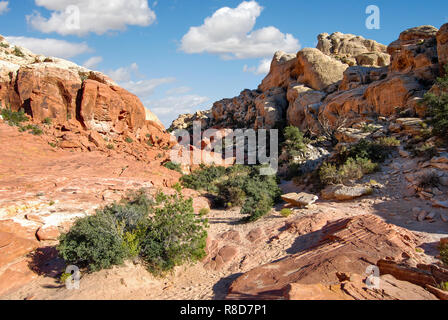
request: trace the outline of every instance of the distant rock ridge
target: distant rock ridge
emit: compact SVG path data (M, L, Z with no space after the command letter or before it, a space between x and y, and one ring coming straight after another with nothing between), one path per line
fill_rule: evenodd
M4 38L0 36L0 98L1 108L8 108L14 111L22 109L31 117L33 122L40 123L46 119L50 119L52 123L51 130L46 130L54 136L54 143L63 148L86 150L107 150L107 141L121 143L127 139L146 143L148 139L152 145L163 147L170 144L170 136L158 118L149 110L144 107L138 97L117 85L114 81L102 73L84 68L66 60L35 54L25 48L9 44ZM68 131L78 135L65 140Z
M407 110L415 116L423 116L426 108L419 103L426 92L430 90L440 72L442 65L448 62L448 23L439 29L432 26L422 26L409 29L401 33L398 39L387 46L359 36L337 32L332 34L324 33L319 35L317 48L304 48L296 54L287 53L280 51L275 53L269 73L256 90L245 90L237 97L217 101L209 111L203 111L188 115L182 115L172 123L170 130L191 128L193 121L201 121L203 129L212 128L275 128L285 124L297 126L303 131L318 134L322 132L322 122L327 126L335 126L343 119L348 126L359 121L380 116L391 117L399 111Z

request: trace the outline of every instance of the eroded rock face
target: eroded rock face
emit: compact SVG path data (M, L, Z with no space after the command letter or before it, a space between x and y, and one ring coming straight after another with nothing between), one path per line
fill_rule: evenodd
M402 261L406 257L410 259L418 259L414 248L420 241L412 232L386 223L378 217L370 215L363 215L352 218L340 220L330 223L319 232L320 240L317 245L273 263L258 267L246 273L234 281L229 290L228 298L235 299L249 298L258 299L280 299L287 286L293 283L304 285L320 284L329 285L339 282L338 274L342 273L351 274L364 274L367 267L384 258L393 259L398 262Z
M66 139L62 139L59 146L74 149L88 150L90 145L88 136L90 131L95 131L104 135L124 135L134 140L142 135L153 134L164 139L164 144L170 144L168 135L166 135L164 126L152 112L146 109L138 98L126 90L118 86L108 77L98 72L92 71L65 60L61 59L36 55L27 49L10 45L2 37L0 51L0 102L2 107L8 107L15 111L23 108L35 123L40 123L47 118L51 119L53 125L68 135ZM84 136L77 139L69 139L68 131L78 135L87 132ZM93 141L97 149L100 145L97 135ZM59 135L56 131L50 134Z
M444 24L437 33L436 35L437 43L437 51L438 55L439 63L441 67L448 63L448 24Z
M320 50L311 48L305 48L297 53L297 59L296 72L298 76L297 82L302 83L316 90L323 90L335 83L342 80L344 71L347 69L347 65L322 53Z
M407 73L412 72L422 79L433 79L438 71L438 61L436 41L436 36L438 29L432 26L420 26L403 31L400 35L399 39L391 43L388 47L388 52L391 56L390 72L398 72Z
M376 41L363 38L363 37L350 34L345 34L337 32L330 35L327 33L320 34L318 37L318 41L317 48L325 54L331 56L336 57L350 65L371 66L383 67L389 65L390 61L390 57L387 53L387 48L385 45L377 43Z
M279 87L286 88L294 77L294 71L297 62L297 58L295 54L289 54L281 51L276 52L272 61L270 71L259 87L259 90L266 91L270 89L275 87Z

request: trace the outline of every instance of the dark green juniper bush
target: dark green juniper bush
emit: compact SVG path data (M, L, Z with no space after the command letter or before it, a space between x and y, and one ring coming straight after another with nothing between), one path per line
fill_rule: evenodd
M250 166L238 165L227 168L214 166L207 166L203 165L197 170L190 175L184 175L181 179L182 184L186 187L197 190L201 190L209 192L214 198L216 203L227 208L241 207L241 214L246 215L242 220L246 222L256 221L266 215L280 198L281 193L276 176L268 176L260 175L260 167L256 166Z
M125 260L139 258L153 274L160 276L170 271L176 266L189 262L195 262L205 257L205 252L208 222L202 215L195 215L191 198L185 200L178 185L173 195L158 193L154 199L149 199L142 190L132 194L120 203L115 203L97 211L95 215L79 219L68 233L61 235L59 244L57 248L60 255L66 262L91 271L96 271L117 265L121 265Z

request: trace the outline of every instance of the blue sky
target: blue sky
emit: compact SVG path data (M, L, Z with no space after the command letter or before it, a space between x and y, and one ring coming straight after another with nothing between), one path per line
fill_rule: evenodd
M59 56L111 75L118 83L139 96L146 106L157 114L166 126L181 113L209 108L214 101L238 95L244 88L255 89L264 77L273 53L277 50L294 51L304 47L315 47L317 34L324 32L331 33L336 31L355 34L387 44L397 39L400 32L411 27L427 24L439 27L448 20L448 0L410 1L357 0L339 1L267 0L250 1L218 0L94 0L0 0L0 33L37 53ZM368 5L376 5L380 10L380 30L368 30L364 24L368 16L365 12ZM79 27L70 29L63 24L72 16L71 5L79 9Z

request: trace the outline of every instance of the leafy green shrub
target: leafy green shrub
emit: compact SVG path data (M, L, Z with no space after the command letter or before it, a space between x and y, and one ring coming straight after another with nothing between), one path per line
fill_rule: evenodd
M133 139L129 137L126 137L125 142L129 143L133 143Z
M289 156L292 157L296 156L306 149L307 147L303 133L297 127L293 126L287 126L284 131L284 135L285 139L284 146Z
M284 217L286 218L292 215L293 213L293 211L291 209L285 208L281 210L280 214Z
M444 264L448 266L448 244L443 244L445 245L440 245L439 247L441 259Z
M204 190L210 192L218 192L218 190L214 182L215 182L226 174L226 169L223 167L219 167L214 165L210 166L201 165L200 168L189 175L185 175L181 178L181 182L184 187L196 190Z
M208 221L201 216L195 216L191 199L185 199L178 190L174 195L168 196L161 193L156 194L155 200L148 199L143 191L129 194L127 199L119 203L115 203L97 211L96 215L79 219L68 233L61 235L58 250L59 254L68 263L95 271L121 264L126 260L139 256L147 266L149 271L155 274L160 275L185 262L198 260L204 257L206 242Z
M20 48L16 46L14 49L13 54L19 57L25 57L24 53L22 52Z
M13 111L9 109L3 109L2 108L1 113L3 120L7 122L10 126L15 126L20 127L22 123L26 122L30 121L29 120L25 113L22 109L16 112Z
M200 216L199 217L194 214L193 203L193 199L185 199L179 191L176 194L169 196L159 193L156 197L155 205L152 209L145 235L142 240L140 256L145 262L149 271L156 275L162 275L173 268L186 262L195 262L205 257L206 253L205 249L206 245L208 221Z
M374 162L380 163L385 161L391 152L393 148L391 146L383 144L381 141L371 141L364 139L361 140L355 145L350 148L345 155L346 159L351 158L355 159L358 158L363 158L368 159Z
M204 190L209 192L214 195L218 203L227 207L237 207L241 206L241 213L248 216L243 220L248 221L255 221L268 213L279 198L281 194L281 190L279 189L276 176L261 176L259 173L260 168L255 166L249 166L237 165L228 168L212 166L209 167L203 166L192 174L183 176L181 180L184 186L190 188L197 190Z
M442 77L437 79L436 84L439 87L440 91L438 94L433 93L429 93L425 94L424 98L424 102L428 107L427 115L429 116L428 123L432 125L434 134L441 137L445 139L448 137L448 95L447 91L448 87L448 63L444 67L445 71L445 75Z
M355 159L349 157L346 162L340 167L329 163L324 163L321 167L319 171L320 182L324 185L342 184L347 182L351 180L356 180L361 179L364 175L369 174L374 172L378 169L378 165L374 163L369 159L359 157Z
M51 125L52 123L52 119L48 117L46 117L43 121L42 123L47 125Z
M448 291L448 282L442 282L439 287L440 287L440 289L444 291Z
M182 174L182 169L180 164L169 161L170 162L165 163L164 166L164 167L174 171L176 171Z
M115 265L122 264L127 255L116 219L113 216L103 212L98 212L96 215L81 219L79 219L68 233L60 236L60 243L57 249L63 259L69 263L83 268L86 267L93 271L109 268Z
M113 144L109 144L105 147L107 147L107 149L111 150L115 149L115 148Z
M380 146L387 147L399 147L401 144L400 140L394 137L381 137L376 141L378 142Z

